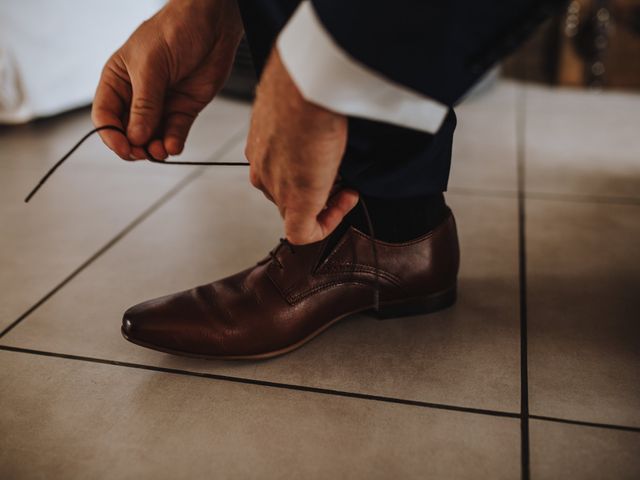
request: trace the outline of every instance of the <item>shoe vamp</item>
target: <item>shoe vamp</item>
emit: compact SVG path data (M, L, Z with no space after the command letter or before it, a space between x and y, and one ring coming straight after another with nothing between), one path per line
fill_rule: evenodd
M215 356L234 355L254 355L271 352L286 348L304 340L339 318L370 305L371 289L364 285L344 283L329 285L295 302L288 302L265 271L266 265L252 268L218 281L175 294L148 301L133 308L126 314L135 320L137 339L170 350Z
M229 353L249 355L276 351L300 342L346 314L364 309L370 304L371 290L365 284L337 283L318 290L295 302L288 301L266 273L266 266L246 271L200 288L193 296L198 299L198 314L202 321L200 330L201 347L210 350L214 344L218 354Z

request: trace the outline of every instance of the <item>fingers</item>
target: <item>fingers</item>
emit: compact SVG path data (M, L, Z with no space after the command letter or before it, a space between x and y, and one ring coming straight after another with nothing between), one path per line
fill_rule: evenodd
M167 152L163 144L163 141L159 139L153 139L148 146L148 151L154 159L159 160L165 160L168 156Z
M123 115L124 105L127 99L125 98L128 94L127 88L119 85L115 79L109 78L110 74L106 68L99 82L92 107L92 121L96 127L107 125L113 125L124 129L121 119ZM103 130L98 133L105 144L120 157L126 160L130 160L131 147L126 137L120 133L112 130Z
M130 156L131 160L142 160L147 159L147 156L145 151L143 147L132 146L131 148L131 152Z
M317 217L317 222L321 230L323 238L331 234L342 221L347 214L357 205L359 199L359 195L357 191L348 189L343 189L334 194L329 200L327 206Z
M152 135L159 125L161 120L166 89L166 80L159 74L157 69L146 66L142 66L131 73L132 89L132 95L129 118L127 129L127 136L132 144L138 146L146 145L151 139Z
M312 212L301 210L295 208L283 210L284 223L285 227L285 234L288 240L293 244L304 244L316 242L322 240L332 233L343 220L348 213L358 204L359 196L356 191L348 189L343 189L334 194L329 200L326 207L317 215Z
M183 151L187 136L192 125L196 117L196 113L192 115L184 112L175 111L169 114L165 122L165 127L163 147L169 155L179 155Z
M256 162L252 162L254 163L250 163L249 173L249 177L251 185L255 188L261 191L266 198L273 203L278 205L269 191L263 183L260 175L258 167L256 166ZM249 156L245 154L248 160Z
M125 130L126 125L131 125L129 107L132 95L132 88L128 81L128 74L114 56L107 62L101 76L96 92L92 108L92 120L95 126L113 125ZM104 143L120 157L126 160L138 160L147 158L144 147L132 145L127 137L117 131L109 130L103 130L98 132ZM162 142L158 140L149 144L149 152L157 159L165 159L167 155Z
M308 244L322 239L322 232L314 214L312 213L295 209L280 209L284 220L285 235L288 241L295 245Z

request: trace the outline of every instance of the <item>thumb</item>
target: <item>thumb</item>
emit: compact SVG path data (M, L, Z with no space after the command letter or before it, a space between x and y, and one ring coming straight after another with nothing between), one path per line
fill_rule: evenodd
M132 98L128 125L127 130L127 136L132 144L138 146L146 145L151 139L152 134L157 128L160 122L162 115L166 85L165 81L152 74L152 70L147 67L143 71L139 76L132 76Z
M284 211L284 215L285 233L288 240L294 244L306 244L322 240L332 233L348 213L358 202L359 196L357 191L349 189L342 189L335 193L328 201L326 206L320 213L316 215L309 211L289 209Z
M292 209L286 209L283 214L285 236L292 244L297 245L312 243L321 239L321 232L319 228L314 213L307 211L303 211Z
M317 221L322 233L322 238L324 238L333 232L346 216L357 204L359 200L359 195L357 191L350 189L341 189L333 194L327 203L327 207L317 216Z

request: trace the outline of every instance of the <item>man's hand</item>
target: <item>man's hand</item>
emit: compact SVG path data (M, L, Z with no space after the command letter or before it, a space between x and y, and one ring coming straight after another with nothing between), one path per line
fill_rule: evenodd
M321 240L334 230L348 212L357 204L358 195L355 191L336 187L337 172L345 150L347 137L347 118L306 101L301 95L282 63L275 47L261 77L253 112L245 155L250 163L250 182L277 205L284 220L285 234L288 240L295 244L304 244Z
M170 2L152 18L142 24L119 50L115 52L105 65L96 93L91 117L96 126L111 124L127 130L127 139L115 131L100 131L104 143L123 159L142 159L146 157L142 146L149 144L149 152L156 158L161 159L181 153L189 130L198 113L208 104L223 85L230 71L237 47L242 35L242 24L235 0L176 0Z

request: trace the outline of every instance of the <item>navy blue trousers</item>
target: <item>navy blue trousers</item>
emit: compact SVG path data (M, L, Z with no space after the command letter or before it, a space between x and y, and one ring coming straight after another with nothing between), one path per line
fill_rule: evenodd
M398 198L423 196L446 191L450 171L452 148L456 119L452 106L494 62L518 45L544 16L532 14L528 9L541 3L533 0L509 0L502 2L469 2L467 14L453 14L450 10L445 18L452 25L439 26L445 30L457 32L453 41L426 42L424 57L402 59L403 52L390 50L391 61L401 62L393 67L401 70L410 62L423 62L410 65L428 78L427 94L450 106L450 111L439 131L432 134L358 118L349 118L348 145L340 168L341 182L366 195L382 198ZM301 0L239 0L247 38L259 76L277 36ZM362 8L353 1L353 8L360 8L351 15L367 21L367 15L377 14L373 4L365 2ZM350 35L349 22L341 18L335 18L335 31L344 37ZM383 2L382 10L394 9L394 3ZM357 43L361 49L366 49L367 42L360 38ZM460 6L465 6L465 2L452 2Z

